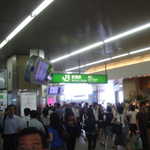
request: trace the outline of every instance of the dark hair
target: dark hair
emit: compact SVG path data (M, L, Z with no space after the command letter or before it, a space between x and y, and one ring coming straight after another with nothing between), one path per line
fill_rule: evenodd
M48 146L48 144L46 138L43 133L36 128L34 127L28 127L30 128L26 128L21 131L18 136L17 142L17 146L19 146L19 141L21 138L21 137L30 135L37 134L40 136L43 148L47 148Z
M130 105L130 107L129 105L130 111L135 111L135 106L134 105Z
M95 121L95 116L94 116L92 108L88 108L86 114L88 120Z
M60 103L55 103L54 106L58 108L61 106Z
M28 116L30 113L30 108L24 108L24 112L25 116Z
M108 113L112 113L112 107L111 106L107 106L107 109L106 109Z
M8 113L12 107L13 108L15 112L14 112L16 115L16 105L12 104L8 105L7 107Z
M61 121L60 118L57 113L56 114L55 112L51 114L50 117L50 127L51 127L56 130L57 130L60 135L62 135L63 126Z
M42 112L43 116L46 117L48 116L48 109L46 108L44 108Z
M30 117L33 118L37 118L38 116L38 112L36 110L32 110L30 113Z
M16 105L12 104L11 104L7 106L7 109L9 109L13 107L16 109Z
M52 113L50 116L50 126L55 129L57 129L59 127L60 123L60 119L57 113Z

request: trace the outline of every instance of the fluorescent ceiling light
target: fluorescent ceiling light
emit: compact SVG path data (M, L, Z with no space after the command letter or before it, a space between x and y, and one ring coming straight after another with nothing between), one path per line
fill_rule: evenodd
M35 17L36 16L41 13L44 9L50 5L54 0L44 0L36 9L32 11L31 15Z
M0 44L0 49L4 47L7 43L8 41L7 40L3 40Z
M145 24L143 25L132 29L116 35L117 36L113 36L103 41L98 42L83 48L79 49L80 50L75 50L75 51L69 54L62 56L61 56L50 61L51 63L55 63L65 59L66 57L68 58L76 55L79 54L83 53L83 52L92 50L103 45L105 44L103 43L107 43L115 41L119 39L121 39L128 36L136 33L147 29L150 28L150 23Z
M140 26L130 30L126 31L115 36L109 38L105 40L104 39L104 43L108 43L122 38L125 37L126 37L133 34L147 29L150 28L150 23L147 23L147 24Z
M128 53L123 53L125 54L117 55L111 58L111 60L119 58L124 57L130 54Z
M107 58L105 59L104 59L96 61L83 65L71 68L65 70L66 72L74 70L81 68L82 68L94 65L100 63L105 62L111 60L111 58Z
M80 65L82 66L79 66L71 68L64 70L67 72L71 72L69 71L80 69L78 68L83 68L84 65Z
M63 56L62 56L55 59L51 61L51 63L55 63L56 62L70 57L70 54L68 54Z
M86 67L100 63L105 62L111 60L111 58L108 58L104 59L92 62L93 63L89 63L81 66L83 67L81 68Z
M26 26L38 15L51 4L54 0L45 0L34 10L33 10L31 14L27 17L13 30L0 44L0 49L1 49L14 37Z
M118 55L104 59L103 59L89 63L88 63L84 65L78 66L71 68L65 70L66 72L75 70L81 68L83 68L97 64L105 62L116 59L131 55L143 52L150 50L150 47L146 47L148 48L145 48L137 50L131 51L131 52Z
M55 63L59 61L70 57L84 52L92 49L100 46L103 45L103 42L98 42L96 43L95 43L86 47L82 48L71 53L60 57L54 59L49 62L54 63Z
M148 51L150 50L150 47L146 47L148 48L145 48L133 51L129 52L130 55L139 53L143 52Z
M14 29L6 38L7 41L9 41L19 33L23 28L33 20L33 17L29 16L27 17Z

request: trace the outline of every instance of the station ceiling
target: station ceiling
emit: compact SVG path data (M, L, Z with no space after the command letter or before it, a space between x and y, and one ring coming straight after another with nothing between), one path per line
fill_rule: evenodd
M133 28L150 22L150 0L144 0L143 1L137 0L124 0L126 1L118 0L56 0L37 17L22 31L3 48L0 51L0 60L3 61L8 57L14 54L23 54L29 55L29 49L42 49L45 51L45 55L48 60L51 60L58 57L72 52L75 50L94 43L100 41L104 40L111 36L118 34ZM84 64L103 58L114 55L119 54L132 50L138 49L150 46L150 28L148 29L117 41L107 44L92 51L83 53L61 61L54 64L54 69L58 71L64 71L65 69ZM6 36L27 16L31 13L33 9L44 0L1 0L0 9L0 42L3 41Z

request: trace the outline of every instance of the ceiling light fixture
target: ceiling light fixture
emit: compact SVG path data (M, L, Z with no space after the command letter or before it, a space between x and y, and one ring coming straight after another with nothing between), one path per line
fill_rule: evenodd
M31 15L35 17L35 16L39 15L42 11L50 5L54 0L44 0L37 8L32 11Z
M56 58L50 61L51 63L55 63L62 60L70 57L84 52L92 49L100 46L103 45L103 42L98 42L96 43L95 43L91 45L85 47L75 51L69 54Z
M14 29L6 38L7 41L11 41L9 40L13 39L13 37L15 37L23 28L33 20L33 17L29 16L27 17Z
M6 39L4 40L0 43L0 49L4 47L8 42Z
M54 0L44 0L41 4L34 9L31 14L24 19L9 35L0 43L0 49L1 49L12 39L23 29L38 15L51 4Z
M129 52L130 55L139 53L143 52L148 51L150 50L150 47L146 47L148 48L145 48L133 51Z
M90 66L104 62L105 62L116 59L131 55L136 54L143 52L148 51L150 50L150 47L146 47L148 48L139 49L139 50L130 51L129 53L125 53L111 57L104 59L103 59L89 63L84 65L78 66L71 68L65 70L66 72L75 70L81 68L87 67Z
M71 72L69 71L76 70L77 69L86 67L94 65L100 63L105 62L111 60L111 58L105 58L107 59L103 59L98 61L93 62L83 65L74 67L66 70L66 72Z
M128 55L129 55L129 53L125 53L123 54L122 54L111 57L111 60L119 58L124 57Z
M113 36L103 41L105 42L103 43L107 43L112 42L119 39L126 37L133 34L147 29L150 28L150 23L145 24L143 25L132 29L119 34L115 36Z
M117 36L113 36L103 41L97 42L95 43L85 47L78 50L76 50L73 52L69 54L67 54L63 56L61 56L51 60L50 62L53 63L55 63L70 57L74 56L78 54L80 54L86 51L89 51L101 46L105 43L109 43L115 41L119 39L121 39L128 36L139 32L147 29L150 28L150 23L148 23L143 25L142 25L138 27L132 29L116 35Z

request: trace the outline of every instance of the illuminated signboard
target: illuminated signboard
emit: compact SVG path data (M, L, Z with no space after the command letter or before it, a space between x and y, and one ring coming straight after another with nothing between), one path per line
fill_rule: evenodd
M47 94L50 95L55 95L59 94L60 88L61 87L55 86L49 86L47 89Z
M50 75L50 77L49 82L52 83L107 83L108 79L107 80L107 75L90 74L64 74L54 73Z
M48 69L49 65L48 63L43 61L39 61L37 67L37 69L35 75L35 80L41 82L45 81Z

